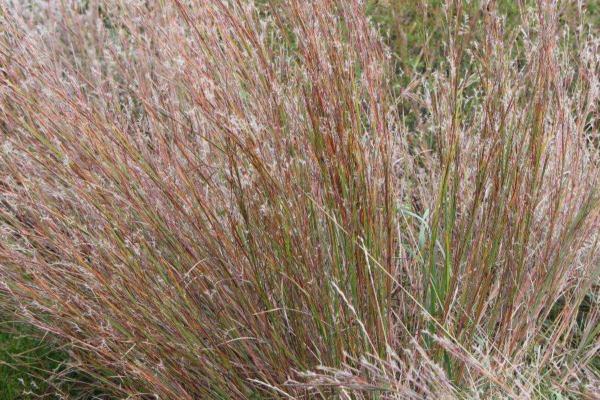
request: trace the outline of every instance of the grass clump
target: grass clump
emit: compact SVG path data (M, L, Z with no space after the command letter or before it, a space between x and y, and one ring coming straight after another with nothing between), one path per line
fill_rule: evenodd
M1 3L0 62L0 276L7 312L68 348L71 364L94 381L95 388L118 397L179 399L270 398L550 398L554 396L592 397L598 389L599 309L597 100L599 95L598 32L583 18L549 2L419 2L407 8L359 1L174 1L154 2L64 2L59 5ZM388 48L373 19L392 29Z

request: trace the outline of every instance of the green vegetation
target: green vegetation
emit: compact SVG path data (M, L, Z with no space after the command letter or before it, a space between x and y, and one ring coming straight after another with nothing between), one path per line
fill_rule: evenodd
M0 382L4 383L0 387L0 399L6 400L17 399L33 399L45 395L55 395L58 388L48 383L47 379L54 377L61 371L67 355L56 350L56 346L46 343L27 334L28 330L22 327L16 327L11 323L10 329L13 333L0 333ZM9 327L3 322L3 329L7 332Z

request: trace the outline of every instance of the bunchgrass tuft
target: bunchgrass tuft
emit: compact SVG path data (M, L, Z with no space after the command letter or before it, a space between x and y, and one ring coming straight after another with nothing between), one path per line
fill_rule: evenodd
M592 398L600 387L599 229L600 225L598 114L600 79L598 30L585 7L553 2L419 1L409 5L355 0L285 1L215 0L16 2L0 0L0 277L3 311L68 350L70 364L94 392L126 398L195 399L335 398L348 399L499 398Z

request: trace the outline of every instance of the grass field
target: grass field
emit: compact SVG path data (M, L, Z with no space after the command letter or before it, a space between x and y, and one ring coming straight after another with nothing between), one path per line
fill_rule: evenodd
M57 351L55 346L47 344L28 335L26 329L10 326L11 330L16 333L0 333L0 383L0 399L6 400L19 399L34 399L55 392L45 380L56 374L66 359L65 354ZM2 326L5 331L9 330L4 320Z
M0 400L50 398L97 399L416 399L597 399L600 392L600 9L599 1L459 0L296 0L26 1L0 0L0 299L0 394Z

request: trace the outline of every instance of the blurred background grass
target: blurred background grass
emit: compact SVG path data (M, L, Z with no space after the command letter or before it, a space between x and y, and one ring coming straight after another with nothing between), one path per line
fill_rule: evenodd
M65 362L68 358L67 353L61 350L54 345L33 335L30 329L14 323L5 315L1 325L0 338L0 383L0 399L6 400L15 399L31 399L56 395L56 387L48 380L65 368Z

